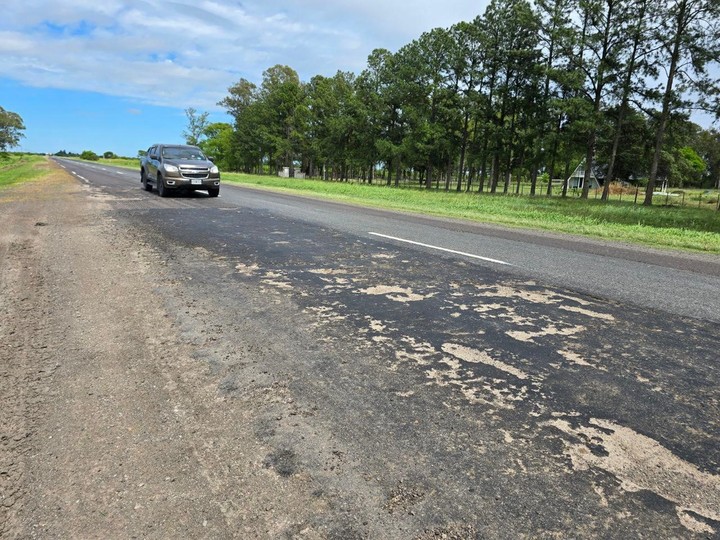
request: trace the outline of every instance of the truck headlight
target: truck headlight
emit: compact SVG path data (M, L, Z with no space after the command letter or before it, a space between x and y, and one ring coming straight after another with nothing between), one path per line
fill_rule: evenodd
M166 173L171 173L175 174L179 173L179 170L177 166L172 165L168 164L164 164L163 166Z
M216 174L219 173L219 170L217 166L215 165L213 165L210 170L211 175L212 174Z

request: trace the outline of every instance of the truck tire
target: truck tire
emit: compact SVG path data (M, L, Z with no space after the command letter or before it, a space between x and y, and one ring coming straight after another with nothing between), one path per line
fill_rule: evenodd
M152 191L152 186L148 183L146 174L144 169L142 169L141 172L141 180L143 187L146 191Z
M211 197L218 197L219 193L219 188L209 188L208 191L208 195Z
M157 188L159 196L163 198L168 196L169 194L161 175L158 172L156 181L157 183Z

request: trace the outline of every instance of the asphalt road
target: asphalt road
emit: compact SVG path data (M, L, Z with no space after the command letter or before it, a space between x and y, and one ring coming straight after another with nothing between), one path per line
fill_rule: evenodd
M163 199L142 190L137 172L59 161L107 203L108 213L159 253L178 279L156 285L187 341L197 343L197 360L208 364L219 395L239 396L258 381L287 389L292 398L253 420L257 438L273 448L267 464L281 476L307 474L333 502L325 518L337 537L403 538L432 537L470 538L567 537L573 538L714 537L720 530L720 265L716 258L674 255L646 249L384 212L224 185L218 200L201 195ZM255 352L258 361L238 363L234 355L239 348Z

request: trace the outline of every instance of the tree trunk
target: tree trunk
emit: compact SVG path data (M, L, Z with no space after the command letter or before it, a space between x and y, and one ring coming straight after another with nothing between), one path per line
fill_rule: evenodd
M592 163L594 158L596 139L596 130L593 128L589 137L586 155L582 191L582 198L587 200L590 187L590 180L592 172Z
M644 22L647 2L643 0L633 36L633 46L623 84L621 103L616 122L613 143L601 200L606 202L609 198L609 192L610 184L614 178L614 172L624 120L628 105L631 89L632 79L635 69L640 41L642 34L642 23Z
M549 177L546 195L550 198L552 195L552 183L554 178L555 164L556 162L558 149L562 123L560 118L556 119L555 134L552 145L550 157L550 162L548 170Z
M456 189L457 192L461 191L462 187L462 177L465 165L466 148L467 148L469 133L468 134L469 122L469 112L466 112L464 117L463 132L461 148L458 179Z
M511 148L510 151L507 162L506 169L503 191L504 195L508 193L512 175L512 170L513 148Z
M668 80L663 99L663 107L656 135L654 153L644 200L643 205L648 206L652 205L653 195L665 133L670 114L670 109L674 80L678 68L678 64L680 56L680 47L685 33L680 30L684 25L685 13L687 6L687 0L682 0L676 21L677 21L676 29L678 30L675 37L668 75Z
M499 167L499 156L497 152L493 156L492 167L492 171L490 191L492 194L496 193L498 182L499 184L499 176L500 172Z
M482 161L478 192L483 192L487 178L487 152L488 148L487 136L483 142L482 157Z
M571 165L570 162L566 162L562 188L562 197L565 198L567 197L568 183L569 176L570 170Z

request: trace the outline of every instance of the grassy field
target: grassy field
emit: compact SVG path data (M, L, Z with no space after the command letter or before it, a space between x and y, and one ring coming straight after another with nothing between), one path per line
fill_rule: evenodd
M14 184L32 180L37 180L50 173L51 169L47 159L43 156L13 153L11 154L0 154L0 189L8 187Z
M291 179L233 173L224 173L223 181L303 194L364 205L518 227L576 234L597 238L642 244L650 246L720 254L720 212L692 207L645 207L633 204L632 197L626 202L604 203L593 199L587 200L538 197L533 198L484 194L428 191L406 188L400 189L375 185Z
M137 158L113 158L109 159L101 158L96 163L118 166L135 169L139 170L140 164L140 160Z

